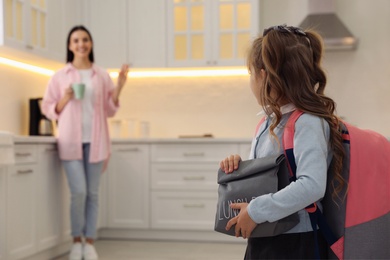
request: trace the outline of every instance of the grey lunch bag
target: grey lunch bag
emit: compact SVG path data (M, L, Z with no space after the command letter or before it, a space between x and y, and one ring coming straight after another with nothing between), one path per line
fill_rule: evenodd
M284 155L276 155L262 158L258 158L250 160L241 161L238 169L229 174L225 174L220 168L218 172L218 199L216 217L214 230L228 235L235 236L234 225L227 231L225 228L230 219L238 215L238 210L233 210L228 206L232 203L249 202L258 196L270 193L274 193L288 185L289 185L289 176L286 159ZM298 224L299 220L298 212L277 221L271 223L267 222L259 224L252 232L250 237L261 237L274 236L286 232Z

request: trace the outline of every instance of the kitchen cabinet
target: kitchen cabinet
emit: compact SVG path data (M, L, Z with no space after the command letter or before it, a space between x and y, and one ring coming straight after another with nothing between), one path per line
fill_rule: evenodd
M217 201L217 189L216 176L220 160L230 154L234 154L238 153L238 144L204 144L182 143L180 144L158 144L152 145L151 166L152 164L151 177L151 227L155 229L176 230L195 230L212 231L214 226L215 213L215 209Z
M149 146L144 144L114 144L112 148L112 155L107 169L108 185L108 228L126 228L143 229L149 227Z
M7 225L6 234L6 255L5 259L13 260L31 257L40 253L44 252L71 240L70 232L69 209L69 193L67 190L66 176L63 174L55 143L41 144L29 143L31 144L15 144L15 165L11 165L7 167L6 200L6 221ZM2 176L0 176L0 187L1 185ZM0 192L0 202L2 194Z
M47 23L48 25L47 17L48 9L45 1L10 0L3 1L4 5L5 19L4 23L5 27L5 39L7 43L15 47L19 47L20 49L35 50L40 51L47 48Z
M229 238L213 231L217 198L217 188L216 177L219 161L231 153L235 153L249 148L247 140L176 140L131 139L113 141L111 158L108 167L101 180L100 201L98 225L99 235L107 238L160 239L188 239L198 241L234 241ZM14 150L16 165L0 166L0 259L14 260L19 259L52 259L68 250L71 239L70 228L70 194L65 174L62 169L54 140L46 142L46 137L16 139Z
M127 53L126 16L126 0L116 0L114 5L112 1L101 0L86 0L87 8L85 9L86 21L86 25L92 36L93 40L93 47L96 65L97 64L106 68L119 68L124 63L128 61Z
M61 236L61 218L69 216L63 216L61 208L61 185L61 167L56 145L52 144L44 145L37 146L38 150L39 171L37 175L37 214L37 250L40 251L55 246L60 242Z
M61 195L61 217L59 218L57 223L58 223L61 228L61 236L60 241L65 242L70 241L72 238L71 233L70 212L70 204L71 198L70 191L68 185L67 178L65 172L62 172L60 179L61 187L60 191ZM58 168L57 171L59 170Z
M5 237L6 231L6 213L5 215L6 209L6 187L7 167L5 166L1 166L0 164L0 260L5 260L6 258L6 235Z
M33 145L23 145L21 146L15 146L15 165L9 167L10 172L7 177L7 209L6 213L7 231L7 247L8 255L7 259L11 260L23 258L33 254L37 251L36 235L37 211L37 180L38 176L37 157L36 147Z
M141 68L156 68L166 67L166 29L165 22L166 16L165 9L165 1L145 0L136 0L134 1L127 1L128 23L128 29L127 33L128 37L128 61L132 67Z
M98 219L97 224L97 230L101 229L99 228L104 228L108 226L108 198L108 175L104 172L101 177L99 195Z
M47 58L56 60L65 63L66 61L66 47L67 37L69 32L72 27L76 25L83 24L83 4L82 6L83 1L77 0L58 0L54 1L46 0L48 10L47 15L47 49L43 55L43 56Z
M151 225L154 229L177 230L182 230L186 231L190 230L205 231L212 231L214 227L216 202L217 200L217 192L207 192L205 191L201 192L197 191L193 192L170 192L166 191L162 192L154 191L152 194L152 204L151 202L152 214Z
M87 0L86 14L86 25L90 30L93 38L95 59L97 64L106 68L119 68L123 63L127 63L132 67L139 68L162 67L166 67L165 46L165 2L152 0L134 0L130 1L122 0L117 0L114 6L111 2L103 0Z
M241 156L242 160L246 160L249 159L251 148L251 144L242 144L242 142L239 146L239 153L237 153Z
M252 37L258 33L259 23L259 1L255 0L212 0L208 1L196 0L167 0L167 11L168 67L191 66L229 66L244 65L246 52Z
M66 39L66 34L69 29L69 25L81 22L81 1L71 0L60 0L56 1L40 0L2 0L4 19L2 22L3 32L1 44L23 52L41 57L64 62L66 53L65 45Z

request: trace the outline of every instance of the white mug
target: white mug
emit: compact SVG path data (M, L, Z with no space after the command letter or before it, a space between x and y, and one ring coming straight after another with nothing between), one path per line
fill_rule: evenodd
M130 138L136 138L138 135L138 121L135 119L126 119L127 125L127 137Z
M150 126L148 121L141 121L140 124L140 137L143 138L148 138L150 135Z
M121 120L117 119L113 119L112 121L111 119L111 123L112 137L115 138L120 138L121 136L121 128L122 124Z

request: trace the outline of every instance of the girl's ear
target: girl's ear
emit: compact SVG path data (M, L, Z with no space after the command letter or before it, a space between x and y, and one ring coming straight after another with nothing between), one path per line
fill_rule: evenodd
M260 78L263 79L265 78L267 73L266 72L264 69L261 69L260 72Z

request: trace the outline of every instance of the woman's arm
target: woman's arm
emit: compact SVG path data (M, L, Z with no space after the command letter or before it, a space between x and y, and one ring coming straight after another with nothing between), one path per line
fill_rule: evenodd
M123 66L122 64L121 70L118 76L118 81L117 86L113 91L111 96L113 101L115 105L118 105L119 101L119 97L122 89L125 83L126 83L128 71L128 66L129 65L125 64Z
M65 91L65 92L64 96L60 99L58 103L56 104L55 111L58 114L60 114L68 102L72 99L74 95L72 87L68 87Z

